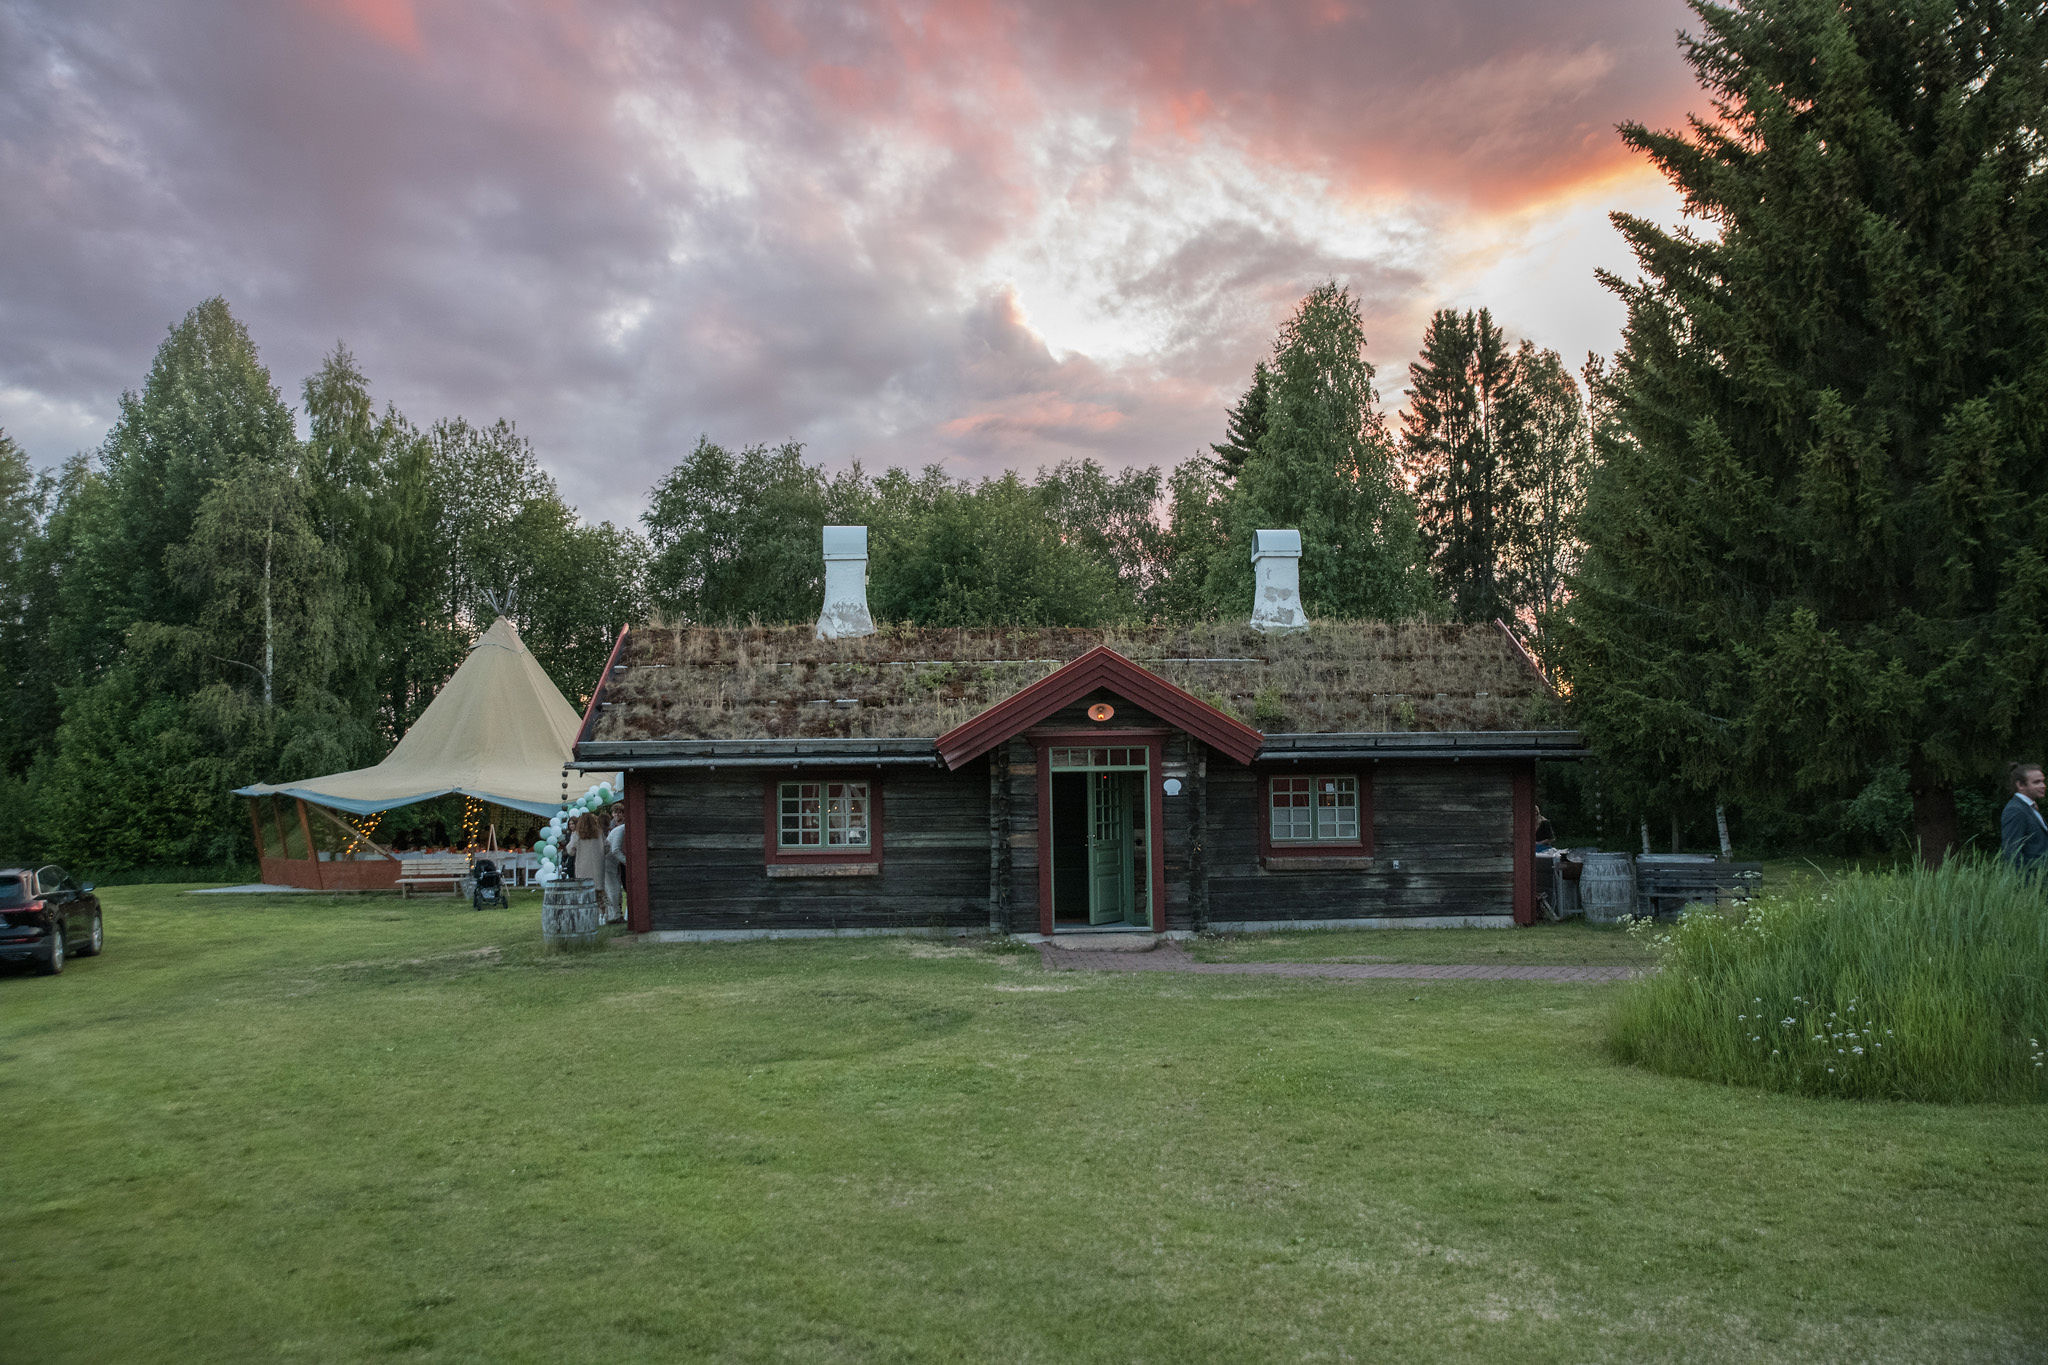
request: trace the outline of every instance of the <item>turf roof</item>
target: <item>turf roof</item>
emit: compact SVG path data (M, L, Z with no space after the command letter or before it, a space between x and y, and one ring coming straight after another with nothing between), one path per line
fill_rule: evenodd
M872 637L817 641L808 627L636 627L627 635L589 740L600 743L703 739L936 737L1102 643L1223 711L1269 734L1556 729L1550 694L1515 645L1495 626L1321 622L1302 632L1266 635L1239 624L1168 628L1087 630L1067 628L945 629L882 625Z

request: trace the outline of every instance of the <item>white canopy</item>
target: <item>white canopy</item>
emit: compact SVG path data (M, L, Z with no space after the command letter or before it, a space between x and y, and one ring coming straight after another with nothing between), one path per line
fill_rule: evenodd
M561 808L564 777L581 719L524 645L514 624L502 615L490 626L462 664L386 758L375 766L296 782L254 785L236 790L242 796L283 795L358 814L368 814L455 793L547 817ZM617 774L578 773L569 776L572 799L603 780L618 784Z

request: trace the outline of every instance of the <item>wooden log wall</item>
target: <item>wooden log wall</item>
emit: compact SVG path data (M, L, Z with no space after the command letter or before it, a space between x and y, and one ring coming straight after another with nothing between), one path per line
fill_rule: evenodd
M1012 738L1003 746L1006 781L1007 826L1003 843L1008 862L1001 897L1004 911L1002 932L1032 933L1039 932L1038 765L1035 747L1023 738Z
M1262 774L1312 771L1309 766L1238 765L1212 757L1207 772L1207 830L1204 842L1209 920L1225 922L1424 916L1512 915L1514 887L1513 799L1515 763L1505 761L1334 763L1315 766L1314 771L1371 773L1374 864L1365 871L1267 870L1260 865L1258 828L1264 818Z
M989 808L997 865L992 871L991 928L997 932L1032 933L1040 931L1038 870L1039 846L1038 754L1032 740L1014 737L992 755L991 804ZM1180 794L1163 798L1166 928L1179 930L1198 927L1193 899L1197 852L1196 825L1201 796L1198 782L1201 765L1212 757L1206 746L1175 729L1165 739L1160 771L1148 774L1148 781L1155 785L1172 776L1182 783ZM1113 747L1132 742L1117 731L1128 728L1170 729L1166 721L1111 693L1099 692L1066 707L1036 728L1090 733L1089 743ZM1098 700L1116 706L1116 717L1106 725L1090 722L1085 711Z
M764 793L772 783L796 778L795 773L756 769L703 770L647 774L648 889L654 930L884 929L988 928L990 921L989 800L990 776L985 760L956 771L907 767L828 773L805 770L805 780L868 780L880 785L883 809L880 870L876 876L768 877L764 854Z

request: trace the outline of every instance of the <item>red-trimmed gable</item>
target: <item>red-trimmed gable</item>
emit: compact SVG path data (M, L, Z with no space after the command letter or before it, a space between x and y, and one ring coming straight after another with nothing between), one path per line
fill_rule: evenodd
M935 744L948 769L956 769L1098 689L1107 689L1139 705L1242 764L1250 762L1265 741L1262 734L1105 646L1099 646L938 738Z

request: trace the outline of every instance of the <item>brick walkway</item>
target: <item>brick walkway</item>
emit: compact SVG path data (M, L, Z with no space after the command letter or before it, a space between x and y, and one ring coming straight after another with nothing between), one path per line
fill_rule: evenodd
M1196 961L1184 948L1168 943L1146 952L1088 950L1039 945L1041 960L1049 969L1271 976L1298 978L1445 980L1525 980L1559 982L1613 982L1637 976L1638 968L1612 965L1434 965L1383 963L1205 963Z

